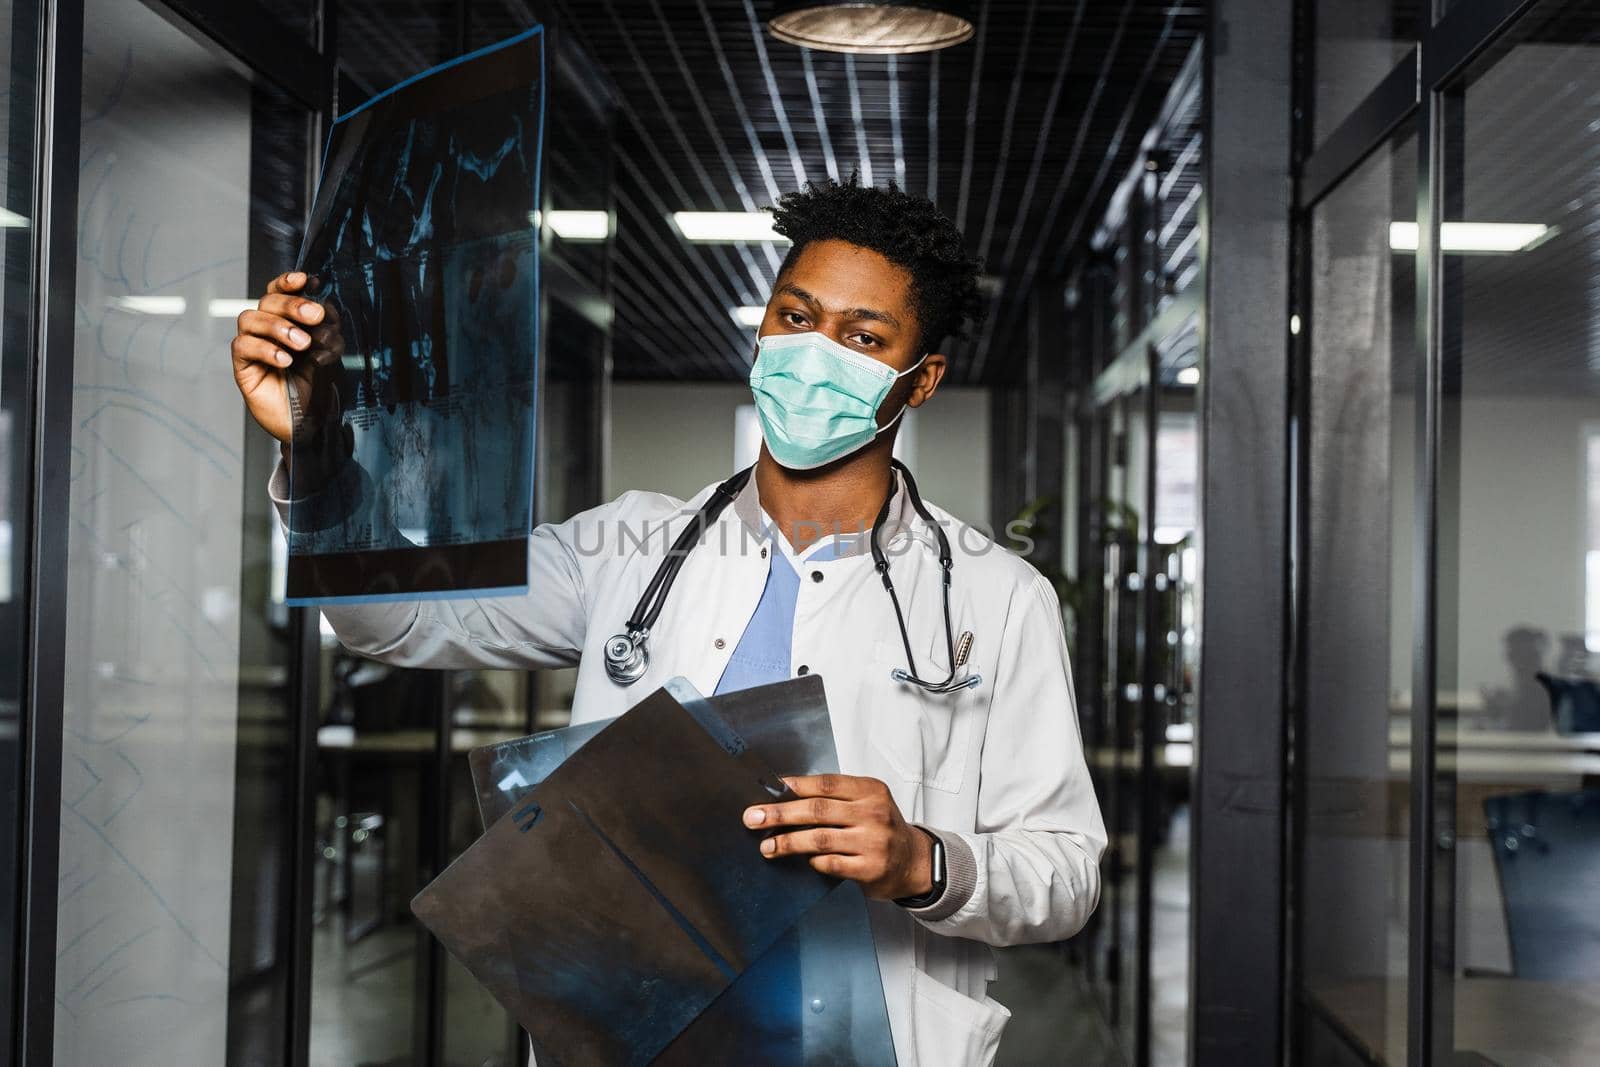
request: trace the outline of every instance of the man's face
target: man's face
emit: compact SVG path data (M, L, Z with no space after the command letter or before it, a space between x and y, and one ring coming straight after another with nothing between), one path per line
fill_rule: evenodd
M872 250L837 239L809 243L778 281L758 333L762 337L790 333L818 332L843 346L884 363L898 372L907 370L923 357L920 324L911 298L912 280L909 272ZM931 395L943 373L945 357L931 353L920 369L897 382L880 412L881 419L894 416L903 400L917 407Z

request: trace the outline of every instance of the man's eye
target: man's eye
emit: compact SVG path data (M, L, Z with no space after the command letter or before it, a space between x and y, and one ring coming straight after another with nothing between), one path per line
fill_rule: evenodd
M867 348L878 346L880 343L878 339L869 334L863 333L856 333L847 338L860 347Z
M785 311L780 313L782 320L789 325L800 327L807 325L807 322L804 316L797 312L791 311Z

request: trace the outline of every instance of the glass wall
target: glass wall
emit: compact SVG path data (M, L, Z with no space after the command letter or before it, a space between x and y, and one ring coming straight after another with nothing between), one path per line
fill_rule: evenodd
M1416 213L1416 136L1404 130L1372 155L1313 211L1311 223L1311 285L1305 581L1305 688L1300 730L1302 809L1297 854L1296 938L1301 962L1295 1009L1308 1055L1313 1063L1405 1062L1406 1051L1409 756L1412 621L1411 597L1416 389L1414 255L1391 247L1391 220L1407 220Z
M1471 1054L1498 1063L1593 1063L1600 990L1600 631L1596 629L1600 500L1600 16L1590 4L1567 3L1536 8L1444 98L1437 590L1437 845L1435 857L1438 1055Z
M239 719L241 496L245 428L236 391L222 367L240 301L249 291L252 87L235 69L144 4L91 0L85 10L74 380L56 996L56 1062L224 1063L228 1013L235 751Z

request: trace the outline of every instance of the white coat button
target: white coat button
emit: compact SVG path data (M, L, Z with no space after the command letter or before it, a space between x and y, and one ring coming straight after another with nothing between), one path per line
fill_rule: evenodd
M825 1002L820 998L813 998L810 1002L810 1008L813 1013L820 1014L825 1010Z
M724 648L726 644L725 640L719 637L714 640L714 647L719 650Z
M798 675L803 676L808 674L810 670L808 665L803 664L798 667L797 672Z
M822 571L818 570L814 570L811 574L812 581L819 583L823 581L824 575Z

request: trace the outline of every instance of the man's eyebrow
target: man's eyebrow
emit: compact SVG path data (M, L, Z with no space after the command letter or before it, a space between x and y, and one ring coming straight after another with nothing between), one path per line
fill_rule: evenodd
M897 317L886 311L869 308L853 308L840 312L848 318L883 322L900 329L902 324ZM778 288L777 293L790 295L816 308L822 308L821 302L807 291L792 283L785 283Z

